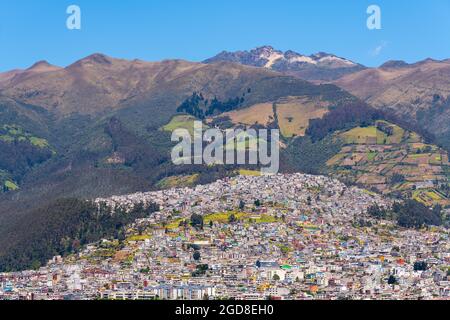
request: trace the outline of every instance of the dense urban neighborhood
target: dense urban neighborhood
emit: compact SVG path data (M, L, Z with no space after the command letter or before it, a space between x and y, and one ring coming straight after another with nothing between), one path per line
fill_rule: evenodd
M449 230L442 226L408 229L399 227L395 221L377 219L367 213L369 207L389 208L393 201L378 194L346 185L332 178L299 174L263 176L246 174L191 188L178 188L94 200L98 206L107 206L114 209L130 210L137 206L159 205L160 210L128 226L126 234L120 239L106 239L86 246L78 253L66 257L56 256L44 267L35 270L0 274L0 299L46 299L179 300L226 299L247 300L378 299L450 299L450 251Z

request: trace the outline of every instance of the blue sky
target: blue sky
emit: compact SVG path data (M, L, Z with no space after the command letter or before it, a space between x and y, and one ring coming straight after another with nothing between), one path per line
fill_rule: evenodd
M125 1L107 0L8 0L0 2L0 71L27 67L39 60L46 60L56 65L65 66L92 53L99 52L115 57L131 59L136 58L152 61L173 58L200 61L214 55L223 50L243 50L267 44L282 50L290 49L305 54L323 51L336 54L370 66L377 66L389 59L399 59L413 62L429 57L439 59L450 58L450 0L325 0L321 1L285 0L132 0ZM82 30L68 30L66 26L66 8L71 4L79 5L82 13ZM382 30L370 30L366 27L367 7L372 4L380 5L382 12Z

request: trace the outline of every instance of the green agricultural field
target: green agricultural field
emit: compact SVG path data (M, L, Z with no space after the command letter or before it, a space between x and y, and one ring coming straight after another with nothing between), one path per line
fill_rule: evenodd
M169 123L162 127L162 130L170 132L172 132L177 129L187 129L191 135L192 137L194 133L194 122L199 120L192 116L188 115L178 115L174 117L173 117ZM203 124L203 129L207 128L207 126Z
M385 140L387 140L387 135L382 132L378 130L375 126L370 126L368 127L358 127L348 131L341 134L341 136L347 144L384 144Z
M48 141L45 139L36 137L27 132L24 131L21 127L13 125L5 125L0 128L0 140L5 142L10 143L17 141L19 142L23 142L27 141L34 146L40 148L50 148Z
M427 158L430 156L427 154L412 154L408 155L409 158L416 159L420 159Z
M261 174L261 172L259 171L251 170L241 169L238 171L239 175L246 176L260 176Z
M15 191L19 189L19 186L17 185L13 182L9 180L7 180L4 184L4 185L7 189L7 190L11 191Z
M204 218L204 223L207 224L211 222L216 223L228 223L231 216L232 215L234 215L237 220L243 220L249 216L245 213L241 212L237 212L231 211L233 212L219 213L215 213L207 215Z
M426 206L430 206L430 207L436 204L440 204L444 206L448 205L449 201L444 195L433 189L426 189L424 190L416 190L413 194L413 199L426 205Z
M376 157L378 154L377 152L369 152L367 156L367 157L369 161L373 161Z
M15 141L15 138L7 135L0 135L0 140L8 143L11 143Z
M258 219L254 219L256 223L264 223L268 224L270 223L274 223L278 221L277 218L271 215L263 214Z
M442 200L443 198L442 196L435 191L433 190L429 190L431 191L427 191L426 194L427 196L436 201Z
M125 240L128 242L131 241L139 242L144 241L148 239L151 239L151 236L149 235L134 235L129 237Z
M191 175L177 176L168 177L163 179L157 183L157 187L163 189L167 188L182 187L186 187L193 186L198 179L199 178L199 174L195 174Z
M177 218L179 219L176 219L170 222L166 227L168 230L171 230L179 228L180 224L180 223L185 221L185 219L181 218Z
M358 127L348 131L341 134L347 144L374 144L383 145L400 144L404 139L406 134L404 129L398 126L389 123L385 121L380 121L376 123L385 123L393 128L393 134L389 136L380 130L376 126L362 127Z
M30 139L29 139L32 145L36 146L40 148L48 148L49 146L48 141L45 139L34 137L30 137Z

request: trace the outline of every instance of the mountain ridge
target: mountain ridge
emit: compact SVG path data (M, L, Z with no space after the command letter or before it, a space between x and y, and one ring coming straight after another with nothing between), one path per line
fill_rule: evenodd
M447 60L438 61L431 58L411 64L400 62L387 62L379 68L368 69L344 76L332 82L375 107L386 110L396 115L417 123L435 135L442 136L450 134L450 104L449 100L450 94L450 65Z
M205 63L215 63L221 61L226 61L235 62L247 65L266 68L292 75L307 80L330 80L335 79L345 74L365 69L367 68L362 65L329 53L320 52L307 56L291 50L284 52L276 49L271 46L263 46L247 51L240 51L232 52L224 51L213 57L202 61Z

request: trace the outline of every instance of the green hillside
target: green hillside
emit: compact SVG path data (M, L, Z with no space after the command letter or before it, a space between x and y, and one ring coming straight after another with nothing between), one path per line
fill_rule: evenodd
M439 204L443 206L450 205L450 201L447 194L448 178L445 173L450 165L447 152L434 145L426 144L420 136L391 123L378 121L373 126L359 127L336 134L345 142L339 153L327 161L328 173L345 180L382 193L413 198L429 205ZM389 128L388 134L386 129Z

